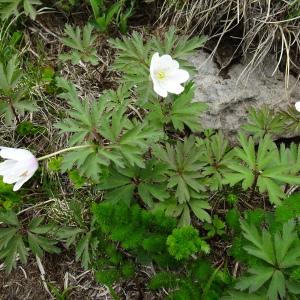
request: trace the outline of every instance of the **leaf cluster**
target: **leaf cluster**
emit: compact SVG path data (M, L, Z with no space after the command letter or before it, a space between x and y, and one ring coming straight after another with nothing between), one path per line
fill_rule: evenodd
M84 26L82 32L78 25L75 29L70 25L67 24L64 31L65 35L61 40L63 44L71 49L71 51L67 53L60 54L58 58L64 61L71 60L72 64L80 64L80 62L91 63L93 66L98 64L97 50L93 47L94 41L95 43L96 35L92 35L93 27L90 23Z
M44 217L35 217L27 224L21 223L15 213L12 210L0 213L0 221L4 223L0 228L0 259L4 259L4 265L7 272L10 273L12 268L16 267L17 257L19 257L20 261L25 264L29 255L28 247L35 255L41 258L45 252L52 253L60 253L60 250L57 246L57 240L53 238L53 234L56 228L55 224L50 222L46 223L44 221Z
M19 8L22 7L26 16L29 16L33 21L36 17L36 13L37 14L35 6L38 5L42 5L41 1L37 0L1 0L0 3L0 14L2 19L7 19L12 16L15 15L19 15Z

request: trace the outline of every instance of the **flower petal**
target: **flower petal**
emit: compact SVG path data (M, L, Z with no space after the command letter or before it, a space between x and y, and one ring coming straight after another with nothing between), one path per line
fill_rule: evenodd
M28 159L29 158L33 157L33 154L29 151L24 149L20 149L5 147L0 146L0 156L5 159L10 159L19 161Z
M176 60L172 59L173 58L169 55L167 54L160 56L159 64L159 68L164 70L169 71L180 68L179 67L179 63Z
M7 160L1 163L0 164L0 176L2 176L13 169L14 166L16 165L17 161L13 160Z
M168 93L166 89L163 87L162 86L162 85L156 82L154 82L154 86L153 87L155 92L160 96L165 98L166 96L167 98Z
M11 175L4 175L3 178L3 183L10 184L17 182L19 179L19 177Z
M169 81L165 83L165 86L168 92L171 93L178 95L182 93L184 91L184 87L177 82L171 81Z
M168 79L166 80L171 80L175 81L179 83L183 83L187 81L188 80L190 76L188 72L187 71L182 69L178 69L173 71L168 74Z
M28 177L25 177L21 179L16 182L13 188L13 191L16 191L20 189L23 184L31 178L31 176L26 176Z
M158 65L159 67L159 63L160 57L158 52L157 52L153 54L150 65L150 73L153 80L153 78L154 72L157 67Z
M300 112L300 101L299 101L295 103L295 106L296 110Z

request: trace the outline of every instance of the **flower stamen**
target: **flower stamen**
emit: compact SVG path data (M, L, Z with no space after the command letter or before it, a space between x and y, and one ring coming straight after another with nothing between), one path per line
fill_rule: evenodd
M157 72L157 79L160 80L164 80L166 77L166 75L164 71L161 71Z

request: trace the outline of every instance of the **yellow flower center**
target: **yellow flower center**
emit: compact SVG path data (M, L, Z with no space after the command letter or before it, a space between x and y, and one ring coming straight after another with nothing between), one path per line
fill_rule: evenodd
M157 72L157 78L158 80L162 80L166 78L166 75L164 71L161 71Z

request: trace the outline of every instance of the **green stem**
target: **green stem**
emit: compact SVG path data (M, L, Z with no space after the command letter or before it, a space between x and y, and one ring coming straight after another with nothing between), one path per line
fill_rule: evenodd
M110 293L114 300L120 300L119 296L117 295L112 286L113 285L107 285L108 288Z
M47 155L37 158L38 161L41 161L52 157L62 153L74 150L85 148L91 147L93 146L89 144L87 145L83 145L75 146L63 149Z

